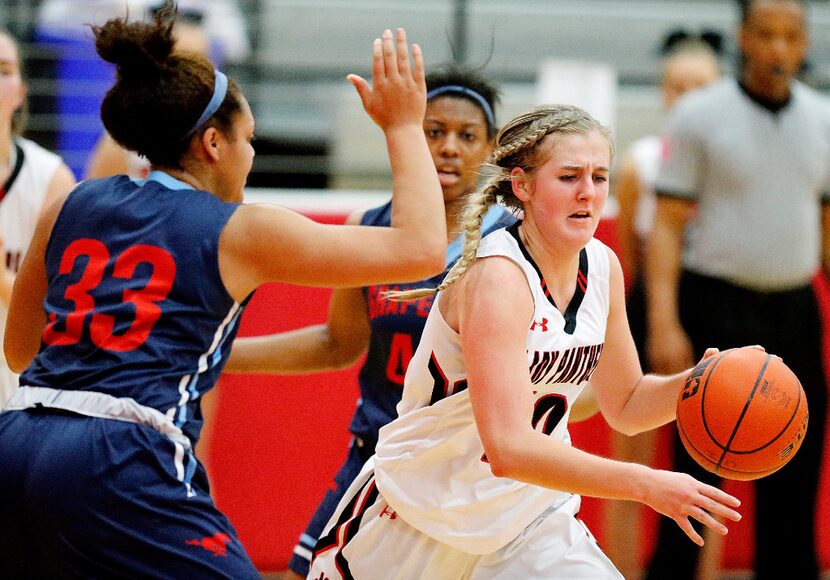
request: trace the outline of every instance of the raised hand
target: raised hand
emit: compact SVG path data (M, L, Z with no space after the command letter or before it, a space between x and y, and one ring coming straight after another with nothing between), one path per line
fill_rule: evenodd
M409 49L404 29L398 28L394 40L392 30L384 31L382 39L376 39L373 44L372 86L359 75L351 74L346 78L355 86L366 111L379 127L385 131L396 126L411 124L416 124L421 127L426 108L426 91L423 59L420 47L416 43L411 46L413 66L410 66Z

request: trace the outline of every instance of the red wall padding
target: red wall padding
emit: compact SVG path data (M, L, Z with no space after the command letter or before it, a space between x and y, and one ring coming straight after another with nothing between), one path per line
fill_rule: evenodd
M358 395L355 369L309 376L281 376L227 375L221 379L214 437L210 451L211 479L217 504L230 517L247 549L260 571L285 569L296 541L346 455L349 438L347 429ZM257 292L243 317L240 335L260 334L291 329L325 321L330 290L271 283ZM728 481L727 490L742 499L744 520L731 524L724 551L724 566L729 569L750 569L753 555L751 484ZM600 416L572 427L573 444L600 455L609 455L609 429ZM822 567L830 569L830 468L825 460L818 521ZM602 500L584 498L581 516L602 544ZM640 551L645 558L652 548L657 515L646 508L647 533ZM830 322L830 289L823 279L817 281L826 317ZM656 463L667 468L670 456L665 436L660 439ZM613 245L613 222L602 223L597 237ZM310 217L330 223L345 220L345 214L323 214Z

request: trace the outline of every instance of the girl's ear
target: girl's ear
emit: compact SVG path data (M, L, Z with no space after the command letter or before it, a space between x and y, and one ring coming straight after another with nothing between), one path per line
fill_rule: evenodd
M526 202L530 199L531 183L531 177L522 167L514 167L511 171L511 186L514 194L521 202Z
M218 146L220 137L218 129L214 127L208 127L203 133L200 142L203 151L206 156L213 161L219 161L219 150Z

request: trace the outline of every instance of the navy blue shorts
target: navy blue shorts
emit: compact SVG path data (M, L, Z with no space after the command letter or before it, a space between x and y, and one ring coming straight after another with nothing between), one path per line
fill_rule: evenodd
M304 577L308 575L312 555L318 539L332 515L335 511L340 500L359 473L364 464L374 452L374 441L370 442L361 438L356 438L350 447L348 455L344 463L334 478L335 487L327 491L322 501L316 510L305 531L301 536L289 563L289 569Z
M171 440L150 427L116 420L92 418L61 411L35 409L0 412L0 569L7 578L107 578L130 577L177 578L260 578L227 518L215 506L208 492L205 471L190 453L180 454Z

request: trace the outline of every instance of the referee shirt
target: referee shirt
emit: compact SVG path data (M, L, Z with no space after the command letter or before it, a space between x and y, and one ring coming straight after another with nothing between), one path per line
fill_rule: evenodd
M663 195L697 202L697 214L688 227L683 260L685 269L759 291L785 290L807 284L819 266L821 237L821 202L830 200L830 105L823 96L801 83L793 82L790 101L776 113L755 101L730 77L685 96L675 108L668 127L666 154L655 188Z

